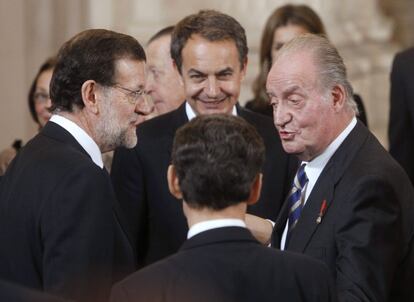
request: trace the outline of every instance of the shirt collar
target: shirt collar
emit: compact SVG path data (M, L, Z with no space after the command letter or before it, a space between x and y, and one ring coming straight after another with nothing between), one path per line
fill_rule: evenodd
M185 108L187 117L189 121L196 117L196 114L192 108L186 100ZM233 116L237 116L237 110L235 105L234 105L232 110L232 114Z
M95 141L80 127L72 121L60 115L53 114L49 121L56 123L70 133L89 155L94 163L101 168L103 168L102 156L99 148Z
M330 159L336 151L356 125L357 121L356 117L353 118L348 125L326 149L319 155L309 162L301 162L306 163L305 172L309 180L307 186L305 196L305 201L306 201L322 171Z
M220 219L208 220L197 223L192 226L189 230L187 235L187 239L189 239L194 236L202 232L213 229L224 227L228 227L233 226L242 227L246 228L246 225L244 221L240 219L233 219L227 218L229 219Z

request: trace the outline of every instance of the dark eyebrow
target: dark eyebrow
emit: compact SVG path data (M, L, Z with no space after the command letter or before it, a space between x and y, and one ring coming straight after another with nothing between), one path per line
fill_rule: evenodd
M218 72L215 74L219 76L222 75L229 73L233 73L234 70L232 69L234 68L228 67L224 69L219 71L220 72Z
M202 72L193 68L192 68L188 70L187 74L189 74L194 73L198 75L204 75L202 76L206 75Z

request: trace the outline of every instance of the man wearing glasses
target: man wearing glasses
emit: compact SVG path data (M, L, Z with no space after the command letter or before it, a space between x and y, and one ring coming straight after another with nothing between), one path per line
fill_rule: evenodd
M135 261L129 239L124 228L122 216L117 208L109 177L103 166L101 154L120 146L131 148L137 144L136 128L140 113L149 111L144 99L145 74L145 54L140 44L133 37L105 30L88 30L77 35L62 46L51 82L52 117L39 134L24 147L10 166L1 182L0 201L0 278L21 285L78 301L106 301L112 284L135 270Z

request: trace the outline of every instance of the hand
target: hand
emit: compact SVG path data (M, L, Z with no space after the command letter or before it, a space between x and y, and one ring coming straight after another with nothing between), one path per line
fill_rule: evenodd
M16 155L16 151L15 149L10 147L4 150L0 153L0 175L3 175L5 172L10 163L14 158Z
M247 227L258 241L264 245L269 245L270 242L273 229L273 224L268 220L254 215L248 214L245 215L245 220Z

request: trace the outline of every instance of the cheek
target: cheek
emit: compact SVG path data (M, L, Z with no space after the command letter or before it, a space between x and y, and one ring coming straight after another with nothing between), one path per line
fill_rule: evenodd
M240 82L234 81L225 81L220 84L220 89L225 93L232 96L237 97L238 97L240 90Z
M35 103L35 110L38 115L42 113L46 108L46 106L47 108L46 103L39 104Z
M197 95L204 90L204 86L203 84L191 83L187 83L189 82L185 83L185 87L186 95L190 97L196 96Z

